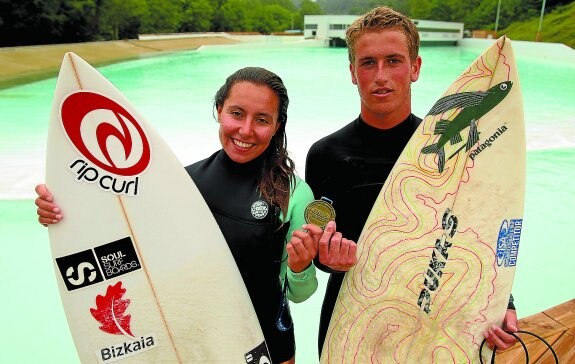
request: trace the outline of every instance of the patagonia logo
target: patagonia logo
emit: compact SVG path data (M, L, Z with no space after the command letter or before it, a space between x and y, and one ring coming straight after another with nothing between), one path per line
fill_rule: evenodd
M442 173L445 167L445 163L459 153L463 148L467 152L479 141L478 120L505 99L512 87L512 81L505 81L493 86L489 89L485 91L478 91L457 93L442 97L434 105L428 113L428 115L440 115L450 110L457 109L462 109L453 119L441 119L436 122L434 130L434 135L439 136L437 142L426 146L422 148L421 153L426 154L437 154L438 172ZM447 146L453 146L458 144L462 144L457 150L448 156L445 150ZM463 139L462 133L466 134L466 140Z
M471 151L469 156L472 160L484 150L490 147L502 134L508 130L507 126L502 126L498 128L498 129L492 136L487 139L475 149Z

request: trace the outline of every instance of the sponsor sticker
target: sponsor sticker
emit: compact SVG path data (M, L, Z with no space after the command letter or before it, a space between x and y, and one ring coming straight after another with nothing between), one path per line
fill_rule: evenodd
M154 334L142 336L139 338L134 338L134 340L130 340L118 343L101 349L96 351L96 356L97 354L100 363L109 363L116 362L158 347L157 340Z
M110 279L129 272L142 268L138 258L130 237L127 237L95 248L93 248L105 278Z
M87 250L73 254L55 259L64 282L68 291L71 291L98 283L104 280L95 256L92 250Z
M259 220L260 220L266 217L269 211L269 207L267 203L263 200L259 200L254 202L251 206L251 213L253 217Z
M158 341L155 334L136 336L132 333L131 326L131 315L126 312L130 304L130 299L125 299L126 288L122 287L122 282L120 281L115 284L108 286L104 295L97 295L95 301L96 307L90 308L90 312L93 318L100 324L99 329L107 334L116 335L123 335L126 340L95 350L100 363L109 363L118 361L141 353L154 348L158 346Z
M63 280L68 291L71 291L104 281L140 269L141 266L132 241L130 237L126 237L88 250L87 250L55 259Z
M496 259L497 265L507 267L516 266L522 226L522 219L512 219L508 220L503 220L498 236L497 243Z
M266 343L264 341L254 349L247 353L245 355L246 364L271 364L271 357L268 351Z
M138 195L139 175L143 173L150 164L151 156L150 145L144 129L135 117L122 106L115 101L103 95L94 92L81 90L70 94L63 101L60 108L61 125L70 142L81 156L71 161L68 167L78 181L92 183L106 191L121 195Z

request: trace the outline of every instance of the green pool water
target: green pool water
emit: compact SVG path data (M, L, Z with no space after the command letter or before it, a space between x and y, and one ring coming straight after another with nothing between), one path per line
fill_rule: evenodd
M278 73L284 80L291 97L287 129L289 149L303 178L306 151L314 141L355 118L359 112L359 98L349 76L346 50L301 46L241 46L205 47L198 51L185 52L111 65L100 69L131 101L134 105L158 130L184 164L206 157L218 148L217 127L212 114L212 97L226 76L238 68L249 65L265 67ZM0 278L1 300L0 363L74 363L78 361L60 301L51 260L47 231L36 222L33 187L44 179L45 140L55 80L49 79L0 91ZM575 297L572 278L575 274L575 227L572 210L575 198L575 62L558 62L518 54L519 73L523 92L527 135L527 183L524 224L513 291L520 317L531 315ZM480 50L457 47L424 47L421 51L423 66L420 80L413 85L414 112L422 118L449 85L479 54ZM305 303L291 305L296 327L297 359L299 363L317 363L316 337L319 313L327 276L321 273L319 291Z

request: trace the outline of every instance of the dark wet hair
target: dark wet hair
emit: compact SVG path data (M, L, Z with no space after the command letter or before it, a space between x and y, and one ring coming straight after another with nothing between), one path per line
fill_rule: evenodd
M278 98L279 103L278 110L278 120L279 126L268 147L264 153L264 164L258 187L264 198L271 203L280 207L285 216L289 204L290 184L295 182L294 170L295 164L288 154L287 147L287 137L285 131L289 101L287 90L281 78L271 71L258 67L247 67L238 70L229 76L217 92L214 98L214 108L222 107L234 84L241 82L246 82L269 87Z

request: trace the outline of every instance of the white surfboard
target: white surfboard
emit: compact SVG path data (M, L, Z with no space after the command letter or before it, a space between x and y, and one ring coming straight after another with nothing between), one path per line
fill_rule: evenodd
M64 220L48 229L59 289L70 329L81 363L134 363L151 362L174 363L269 363L267 348L254 310L238 269L214 218L189 175L162 139L116 88L97 71L75 54L67 53L64 57L56 87L48 135L46 171L46 184L64 213Z
M502 323L511 290L517 260L522 224L525 187L525 133L521 92L510 40L503 36L473 62L453 83L424 119L403 151L387 179L362 231L358 244L358 264L345 276L331 320L321 359L321 363L479 363L479 349L485 330L492 325Z

